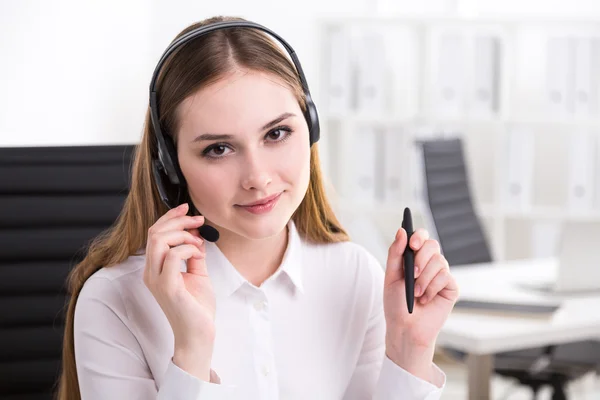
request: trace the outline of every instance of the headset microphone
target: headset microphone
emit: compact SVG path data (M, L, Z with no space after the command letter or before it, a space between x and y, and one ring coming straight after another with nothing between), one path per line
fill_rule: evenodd
M203 225L198 228L198 229L201 236L206 240L210 242L216 242L219 238L219 232L213 227L209 225Z

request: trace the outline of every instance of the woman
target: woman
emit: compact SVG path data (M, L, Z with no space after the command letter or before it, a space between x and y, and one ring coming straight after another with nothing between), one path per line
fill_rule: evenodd
M304 116L310 102L293 65L268 34L252 28L228 28L205 34L174 51L161 68L156 85L161 131L152 124L152 111L147 113L144 134L133 165L131 189L116 225L92 245L85 259L73 270L69 282L72 295L68 310L59 399L349 399L439 399L446 377L433 363L434 342L459 293L437 243L422 229L411 235L410 245L415 251L415 310L408 314L402 270L402 255L407 243L406 231L399 229L389 250L386 272L364 248L350 242L326 200L310 118ZM185 199L169 210L156 165L160 132L165 132L172 144ZM187 27L178 38L200 26L243 19L218 17ZM221 234L216 243L209 242L199 234L210 225Z

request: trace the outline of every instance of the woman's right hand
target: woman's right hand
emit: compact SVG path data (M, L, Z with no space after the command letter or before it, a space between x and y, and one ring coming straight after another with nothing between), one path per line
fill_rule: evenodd
M157 220L155 224L149 229L146 248L146 261L144 273L144 282L154 296L167 318L173 330L175 347L173 360L176 365L203 380L209 381L210 366L215 335L215 318L216 302L213 288L207 273L205 258L205 247L203 239L199 236L198 229L204 222L204 216L186 216L189 205L185 203L170 210ZM187 260L187 272L181 272L183 260Z

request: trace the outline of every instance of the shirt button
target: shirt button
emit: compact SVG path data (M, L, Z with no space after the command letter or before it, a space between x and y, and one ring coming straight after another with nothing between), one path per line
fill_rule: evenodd
M254 308L258 311L262 311L265 307L265 302L261 300L260 301L256 301L254 304Z
M264 366L263 367L263 374L264 376L268 376L270 372L270 370L268 366L266 365Z

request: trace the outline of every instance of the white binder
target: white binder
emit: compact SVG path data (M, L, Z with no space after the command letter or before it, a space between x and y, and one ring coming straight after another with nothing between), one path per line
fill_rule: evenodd
M504 187L502 191L504 194L504 208L508 211L529 211L532 204L534 161L534 138L533 133L524 129L514 128L507 132L506 139L506 155L505 160L506 164L505 173Z
M572 93L573 83L573 48L571 39L567 37L551 37L547 43L546 82L546 103L548 107L548 113L553 116L564 117L572 113L573 109Z
M342 27L338 27L328 32L327 55L326 88L326 100L328 112L332 114L345 114L352 110L353 102L353 70L354 66L352 57L350 32Z
M408 166L408 150L404 142L403 130L399 127L389 127L385 130L384 145L384 164L385 162L383 188L385 201L389 204L399 204L403 199L402 193L404 185L406 181L404 177L409 177L405 173Z
M592 43L592 76L591 105L591 110L593 117L597 118L600 114L600 74L594 72L600 71L600 37L593 37L591 41Z
M437 116L448 118L459 118L464 111L465 105L466 57L467 53L466 48L466 39L460 32L447 32L438 37L436 68L436 77L434 89L434 111Z
M594 149L595 147L593 164L594 170L593 178L594 184L594 198L593 205L595 213L600 213L600 136L600 132L594 130L592 134L594 139Z
M478 35L473 40L473 73L468 95L468 105L470 114L481 117L490 117L499 112L499 88L500 44L499 38L489 35Z
M573 92L574 110L576 117L586 118L590 117L595 107L595 103L594 82L600 70L594 69L593 50L593 42L591 38L584 37L575 39L573 43L574 47L575 60L574 85Z
M383 33L375 29L361 31L358 37L354 55L357 68L357 92L356 96L357 102L357 108L360 113L371 115L381 115L387 110L387 106L386 102L387 94L386 90L388 85L386 81L387 72L386 51Z
M569 161L568 192L567 201L569 211L574 214L585 213L593 209L594 189L594 163L595 147L593 138L588 131L583 131L574 132L569 135Z
M378 131L374 127L364 124L360 124L354 128L352 140L352 155L349 159L351 164L350 189L351 203L369 206L374 205L377 199L377 181L378 163L381 159L378 155Z

